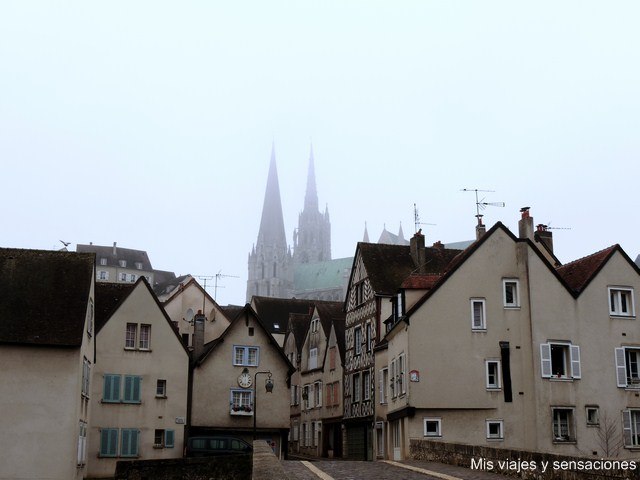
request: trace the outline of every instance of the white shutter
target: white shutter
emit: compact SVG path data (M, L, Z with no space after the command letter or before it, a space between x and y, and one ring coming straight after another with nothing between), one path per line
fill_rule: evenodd
M384 385L383 370L379 370L379 392L380 404L384 404Z
M579 379L581 378L580 349L579 346L574 345L570 345L571 370L571 374L572 378Z
M551 359L551 346L547 343L540 344L541 366L542 378L549 378L552 376Z
M632 440L632 427L631 410L623 410L622 412L623 434L623 438L625 447L630 447L634 446Z
M617 387L627 387L626 363L625 352L625 348L615 348L616 373L617 379Z

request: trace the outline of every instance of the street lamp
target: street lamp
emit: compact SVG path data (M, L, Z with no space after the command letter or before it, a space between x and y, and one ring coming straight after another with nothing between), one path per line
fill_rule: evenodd
M257 376L261 374L266 374L268 376L265 382L265 387L266 393L272 393L274 387L274 383L271 378L273 374L269 371L257 371L254 376L254 383L255 387L254 396L253 421L253 440L255 441L257 438L256 419L257 421Z

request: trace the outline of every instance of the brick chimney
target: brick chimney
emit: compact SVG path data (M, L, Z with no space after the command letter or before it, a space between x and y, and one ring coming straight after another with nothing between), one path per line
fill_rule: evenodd
M486 232L486 228L482 221L482 219L483 215L479 214L477 215L476 215L478 222L477 226L476 227L476 240L479 240Z
M410 253L414 264L418 267L417 271L420 273L426 273L426 259L425 242L425 238L420 229L410 240Z
M536 225L536 231L534 235L535 241L542 243L546 247L549 252L553 253L553 243L552 232L548 230L548 226L543 224Z
M530 217L529 211L530 207L522 207L520 210L521 214L521 218L518 224L519 228L519 238L523 239L527 239L534 240L533 231L533 219L534 218Z

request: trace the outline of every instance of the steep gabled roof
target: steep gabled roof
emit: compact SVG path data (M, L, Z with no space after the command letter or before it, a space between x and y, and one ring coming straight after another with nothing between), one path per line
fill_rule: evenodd
M223 307L221 306L220 305L220 309L229 321L233 320L234 318L240 314L244 307L242 306L232 305L228 305Z
M365 243L360 242L358 248L370 282L376 294L393 295L408 276L417 269L410 252L410 247L402 245L392 245ZM438 274L443 272L454 258L462 252L461 250L431 247L425 247L427 273Z
M602 268L620 246L616 244L612 246L566 264L556 269L563 279L575 292L580 293L590 282Z
M294 335L294 339L297 351L300 352L302 349L306 335L310 325L311 315L309 314L300 314L292 313L289 317L289 330L290 334Z
M288 326L289 316L291 313L304 314L308 314L316 301L303 299L289 299L266 297L254 296L251 301L253 307L268 330L272 333L286 333Z
M192 278L189 274L173 278L163 282L157 281L153 288L154 292L158 297L163 299L163 303L167 301L174 294L176 289L183 285ZM169 296L166 298L162 297Z
M82 343L91 287L94 273L95 256L91 253L84 253L0 248L0 278L2 282L0 292L0 343L20 344L67 347L79 347Z
M279 347L277 342L269 330L266 328L264 323L250 304L246 304L230 323L228 327L224 331L218 338L206 344L203 352L198 358L194 359L194 366L200 366L217 346L224 342L224 339L231 330L246 316L252 316L255 318L256 322L267 336L269 342L277 353L284 361L288 367L288 377L295 371L295 368L286 356L283 349Z
M332 324L336 322L340 322L344 323L346 315L343 310L342 306L342 302L316 302L315 307L317 312L325 335L328 338L330 334Z
M404 280L400 288L407 289L429 289L433 287L437 281L441 278L441 274L412 274Z
M96 330L98 333L100 331L124 299L126 299L135 287L135 284L125 284L115 283L97 282L95 286L95 308Z

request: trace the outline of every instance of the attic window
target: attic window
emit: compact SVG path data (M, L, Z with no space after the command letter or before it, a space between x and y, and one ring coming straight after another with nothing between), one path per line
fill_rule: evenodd
M100 259L100 265L107 265L107 258L103 258L105 257L101 258Z
M275 323L273 324L274 328L274 329L278 330L280 327L279 323Z
M127 264L126 260L119 260L119 266L123 268L126 268Z
M142 270L143 267L142 262L135 262L135 268L139 270Z
M250 336L254 336L254 327L249 327L248 330L248 335Z

